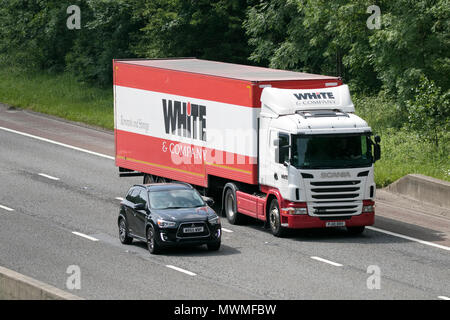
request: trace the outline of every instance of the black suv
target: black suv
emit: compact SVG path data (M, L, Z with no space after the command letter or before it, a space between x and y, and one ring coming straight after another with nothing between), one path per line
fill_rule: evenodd
M124 244L130 244L133 238L147 242L150 253L155 254L160 252L162 248L175 245L201 245L206 244L209 250L219 250L221 243L221 224L219 216L210 207L213 203L212 199L202 197L191 185L182 183L159 183L155 184L134 185L130 188L125 199L121 202L118 220L119 232L119 239Z

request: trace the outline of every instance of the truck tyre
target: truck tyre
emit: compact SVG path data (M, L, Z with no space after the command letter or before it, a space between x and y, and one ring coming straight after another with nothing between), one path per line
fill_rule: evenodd
M281 226L281 221L279 205L277 200L276 198L271 201L269 209L269 213L268 215L270 228L273 235L277 237L282 237L286 234L286 230L285 228Z
M156 180L157 183L164 183L169 182L168 179L167 179L163 177L157 177Z
M347 227L347 230L349 234L353 235L357 235L361 234L365 230L365 226L356 226L354 227Z
M128 230L126 222L124 218L121 218L119 221L119 240L120 240L122 244L131 244L133 240L133 238L128 235Z
M241 224L243 221L243 216L239 213L237 211L236 196L235 192L233 188L227 188L224 199L224 208L227 219L232 225Z
M148 174L144 174L143 183L146 184L155 183L156 181L155 182L155 177L152 175Z

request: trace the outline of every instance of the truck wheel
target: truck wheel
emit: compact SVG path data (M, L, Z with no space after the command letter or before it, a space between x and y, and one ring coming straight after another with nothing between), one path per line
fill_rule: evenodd
M357 235L361 234L365 230L365 226L356 226L354 227L347 227L347 230L349 234L353 235Z
M243 222L243 218L241 214L237 212L236 198L234 190L232 188L228 188L225 194L224 203L224 208L227 218L228 221L233 225L242 223Z
M156 182L154 176L149 174L145 174L144 176L143 183L146 184L154 183Z
M167 179L163 177L157 177L156 180L157 183L164 183L168 182L168 179Z
M272 234L277 237L281 237L285 235L286 231L286 229L281 226L281 222L280 213L279 207L277 199L273 199L271 202L269 212L269 223Z

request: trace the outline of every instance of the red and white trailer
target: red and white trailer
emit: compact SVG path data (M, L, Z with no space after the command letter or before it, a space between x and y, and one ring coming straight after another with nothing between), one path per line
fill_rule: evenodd
M186 58L179 59L113 60L116 163L122 174L144 174L144 183L174 180L190 183L221 200L229 221L237 224L242 213L269 222L275 235L281 235L284 228L301 228L335 226L347 226L350 230L359 231L373 222L373 200L374 196L372 144L379 154L379 146L370 140L371 130L364 121L355 115L347 87L339 78L326 76ZM333 145L340 141L346 144L358 145L360 161L335 161L334 166L310 162L299 162L299 156L310 156L304 145L319 147L327 142L323 138Z

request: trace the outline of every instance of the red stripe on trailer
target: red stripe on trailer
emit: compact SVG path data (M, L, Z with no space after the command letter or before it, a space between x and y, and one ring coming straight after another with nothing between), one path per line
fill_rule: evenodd
M197 185L207 187L208 181L207 176L212 175L243 182L251 184L257 184L257 164L255 158L234 153L194 145L171 140L158 138L115 129L116 143L116 165L122 167L175 180L183 181Z
M114 85L178 95L194 98L214 101L250 107L260 107L260 103L255 104L252 93L252 87L251 83L247 81L223 78L200 74L196 74L171 70L155 68L117 62L114 63L115 74Z
M276 88L293 89L300 88L304 89L311 88L324 88L334 83L341 85L343 81L336 78L326 77L319 79L279 80L255 81L236 79L205 74L160 68L118 61L114 61L114 85L183 96L188 97L225 103L249 107L260 108L261 106L260 98L263 87L269 85Z

